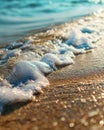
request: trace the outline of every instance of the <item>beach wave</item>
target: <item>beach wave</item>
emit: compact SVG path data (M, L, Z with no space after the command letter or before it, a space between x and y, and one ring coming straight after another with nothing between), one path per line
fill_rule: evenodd
M31 101L35 96L35 95L40 93L44 90L43 89L49 86L49 82L46 76L56 70L68 65L74 64L74 58L79 54L84 54L90 52L96 47L99 46L96 44L103 34L103 22L100 22L100 23L96 20L94 20L94 24L92 17L85 18L85 20L80 19L82 20L77 21L81 27L79 25L76 30L76 25L72 27L68 27L68 23L62 31L62 27L59 32L56 28L50 29L52 30L47 30L48 35L53 33L53 34L58 36L54 38L55 39L44 41L43 39L42 43L39 43L39 42L44 35L47 40L45 33L40 33L40 34L28 37L22 42L15 42L5 47L0 49L0 69L1 73L0 82L0 111L2 112L5 105L14 103L27 101L29 100ZM38 43L36 45L36 37L39 35L40 39L37 40ZM97 17L98 18L103 17L100 13ZM5 73L8 69L10 73L5 75ZM85 22L88 21L86 27L84 23Z

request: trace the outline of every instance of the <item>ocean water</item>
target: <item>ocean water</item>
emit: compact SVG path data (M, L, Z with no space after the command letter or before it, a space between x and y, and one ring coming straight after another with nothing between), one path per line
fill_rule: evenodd
M74 19L88 14L94 11L98 11L100 8L104 8L103 7L104 0L0 0L0 43L6 42L10 42L17 38L17 39L24 36L37 29L39 29L54 25L55 24L60 23Z

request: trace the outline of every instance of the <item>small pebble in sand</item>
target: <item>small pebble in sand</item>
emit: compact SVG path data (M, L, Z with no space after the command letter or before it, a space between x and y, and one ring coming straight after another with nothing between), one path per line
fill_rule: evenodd
M97 102L97 100L95 96L93 95L91 95L92 98L94 102Z
M60 101L58 100L54 101L56 102L56 104Z
M96 123L96 120L93 118L91 118L90 122L94 124Z
M71 122L70 124L69 122L69 127L71 128L75 126L75 123Z
M89 117L91 117L95 116L99 114L99 110L94 110L96 111L90 111L88 114Z
M36 118L32 118L31 121L35 122L36 120Z
M66 104L65 106L64 104L64 108L67 108Z
M61 117L61 121L65 122L63 121L65 121L65 117Z
M58 122L53 122L53 126L57 126L58 124Z
M99 123L100 126L104 126L104 120L100 120Z
M86 103L86 99L82 98L81 97L81 101L82 103Z
M104 98L104 93L101 93L101 97Z

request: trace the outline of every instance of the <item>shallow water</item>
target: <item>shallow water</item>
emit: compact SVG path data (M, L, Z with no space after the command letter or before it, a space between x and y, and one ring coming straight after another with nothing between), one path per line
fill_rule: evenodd
M61 0L43 0L45 1L39 0L26 0L22 1L18 0L1 0L0 3L0 43L8 42L12 42L19 38L23 38L22 37L27 35L34 30L47 27L47 26L51 25L51 26L57 23L61 23L67 21L86 15L94 11L98 11L99 9L103 8L103 0Z

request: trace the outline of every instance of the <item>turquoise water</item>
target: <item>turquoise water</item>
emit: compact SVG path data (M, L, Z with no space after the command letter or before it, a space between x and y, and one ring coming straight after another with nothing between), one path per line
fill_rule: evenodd
M57 23L60 23L71 20L74 18L77 18L88 14L94 11L96 11L103 7L103 0L0 0L0 43L5 42L10 42L19 37L23 37L24 36L30 32L34 31L34 30L49 26L51 26Z

